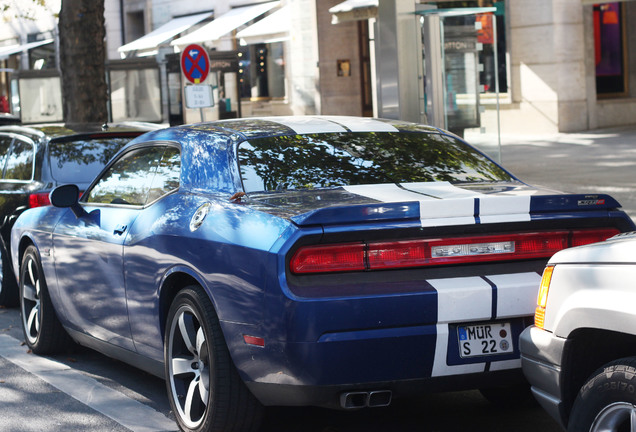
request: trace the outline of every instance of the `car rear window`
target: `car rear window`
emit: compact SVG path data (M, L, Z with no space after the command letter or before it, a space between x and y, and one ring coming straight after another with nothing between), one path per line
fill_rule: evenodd
M387 132L389 133L343 133L282 136L254 139L239 145L239 159L241 174L246 192L267 191L306 188L332 187L378 183L399 183L445 181L455 183L511 181L511 176L494 162L470 146L451 137L436 134Z
M51 142L49 145L49 152L51 171L52 176L58 183L89 183L98 175L103 168L118 151L122 147L129 142L132 138L124 137L115 137L111 138L78 140L76 141L58 142Z

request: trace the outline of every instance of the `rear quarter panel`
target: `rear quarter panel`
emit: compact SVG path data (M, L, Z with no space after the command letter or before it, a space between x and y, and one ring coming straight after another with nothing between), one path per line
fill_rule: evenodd
M263 317L264 291L268 273L276 271L275 262L269 252L273 244L288 230L293 229L288 221L250 209L223 199L211 199L203 195L187 194L172 194L142 211L132 227L125 244L124 268L126 281L129 312L134 340L139 351L153 357L161 356L163 335L160 320L160 290L166 277L175 272L187 273L204 288L212 300L225 332L228 322L261 326ZM210 210L201 227L194 231L190 231L190 221L199 207L206 203L210 204Z

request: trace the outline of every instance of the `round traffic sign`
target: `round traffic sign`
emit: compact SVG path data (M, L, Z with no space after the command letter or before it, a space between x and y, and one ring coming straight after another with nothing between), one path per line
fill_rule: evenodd
M181 55L181 68L183 73L187 80L195 84L200 84L207 78L209 71L210 64L207 52L203 47L197 44L192 44L187 46Z

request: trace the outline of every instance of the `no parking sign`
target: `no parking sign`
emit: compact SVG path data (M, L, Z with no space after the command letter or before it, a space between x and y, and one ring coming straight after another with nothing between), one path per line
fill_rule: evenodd
M211 86L201 84L207 78L210 67L210 63L207 51L201 46L196 44L192 44L187 46L181 55L181 66L182 72L186 79L196 85L186 85L184 89L185 99L187 108L203 108L215 106Z
M207 52L203 47L197 44L192 44L187 46L181 55L181 66L182 72L188 81L194 84L200 84L207 78L209 71L210 64Z

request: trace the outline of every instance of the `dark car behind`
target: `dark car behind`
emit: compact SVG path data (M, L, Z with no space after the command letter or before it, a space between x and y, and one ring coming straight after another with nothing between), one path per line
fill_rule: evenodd
M152 125L126 125L112 127L105 131L79 132L60 126L45 125L26 127L13 125L0 127L0 254L2 267L0 273L0 305L15 306L18 300L16 279L8 255L11 229L18 216L27 209L49 204L49 192L55 187L62 184L73 183L85 189L118 150L132 139L151 129Z

